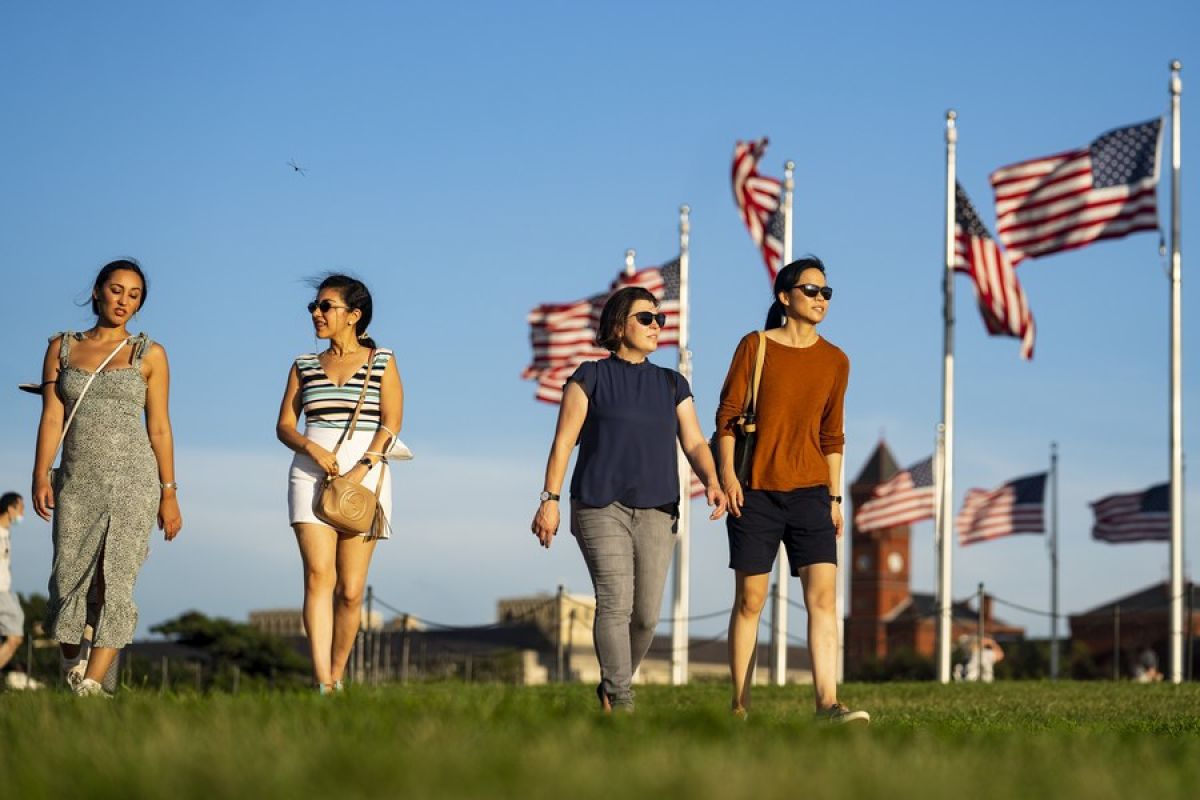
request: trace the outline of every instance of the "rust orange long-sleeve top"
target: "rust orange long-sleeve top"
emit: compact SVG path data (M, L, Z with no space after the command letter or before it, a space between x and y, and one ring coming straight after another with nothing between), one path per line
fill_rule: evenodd
M757 438L749 488L779 491L829 484L829 470L825 455L844 452L844 399L849 373L849 359L840 349L821 338L807 348L791 347L766 338L766 351L757 404ZM743 411L753 373L758 347L758 333L749 333L741 340L736 350L721 392L716 419L718 435L733 436L733 422Z

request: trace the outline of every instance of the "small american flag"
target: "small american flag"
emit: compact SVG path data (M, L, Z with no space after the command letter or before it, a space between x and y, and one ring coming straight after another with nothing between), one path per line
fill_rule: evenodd
M989 334L1011 336L1021 338L1021 357L1028 360L1032 358L1035 334L1035 326L1025 293L1007 256L991 237L983 224L961 185L956 184L956 253L955 268L971 275L979 308Z
M969 490L956 522L960 546L1016 534L1037 534L1045 532L1044 517L1044 498L1047 473L1041 473L1015 479L994 490L973 488Z
M934 518L935 509L933 470L933 461L931 457L912 465L876 487L871 498L858 509L855 518L855 528L861 532L903 525Z
M1095 519L1092 534L1093 539L1114 543L1137 541L1170 540L1170 510L1169 483L1163 483L1149 488L1141 492L1111 495L1091 503Z
M733 191L740 215L754 243L760 248L772 282L780 269L783 250L784 224L781 202L782 184L780 180L760 175L757 170L757 165L768 144L768 139L764 137L756 142L738 141L735 146L732 173Z
M1104 133L1085 148L1013 164L996 170L990 178L995 194L998 233L1014 265L1025 259L1081 247L1096 241L1158 228L1156 200L1161 125L1161 118Z

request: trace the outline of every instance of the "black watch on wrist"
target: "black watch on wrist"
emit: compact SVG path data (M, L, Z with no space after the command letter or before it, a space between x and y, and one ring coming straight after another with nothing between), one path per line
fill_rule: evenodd
M844 498L840 495L830 495L830 500L837 503L841 504Z
M374 464L369 457L365 456L357 462L358 464L367 466L368 469L373 468Z
M551 500L556 501L560 501L560 495L552 493L548 491L542 491L540 495L540 499L543 503Z

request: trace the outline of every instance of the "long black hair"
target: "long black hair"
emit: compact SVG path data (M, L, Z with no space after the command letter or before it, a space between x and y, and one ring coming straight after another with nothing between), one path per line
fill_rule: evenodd
M362 345L376 350L377 344L367 333L373 314L373 302L369 290L361 280L345 274L337 273L329 273L312 282L318 292L327 289L333 289L339 292L344 303L352 310L357 309L362 313L355 327L357 338Z
M142 283L142 291L139 299L137 311L144 307L148 294L148 282L139 263L131 258L122 258L110 262L101 268L94 281L92 292L90 296L90 302L92 313L98 317L100 313L100 308L97 297L105 284L116 271L125 270L133 272L138 275Z
M808 269L816 269L825 274L825 267L820 259L812 255L808 255L788 264L779 271L774 282L774 300L768 311L764 326L765 330L781 327L785 324L786 313L783 305L779 298L779 294L789 292L797 283L801 274Z
M639 300L649 301L657 308L660 302L651 292L643 287L634 286L623 288L612 294L606 302L601 312L596 339L596 344L613 352L617 351L621 343L620 330L627 318L634 303Z

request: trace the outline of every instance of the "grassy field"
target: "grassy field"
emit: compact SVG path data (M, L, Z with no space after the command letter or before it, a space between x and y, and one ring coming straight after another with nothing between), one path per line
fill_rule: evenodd
M989 685L874 684L845 686L842 696L875 716L869 729L837 729L812 723L808 687L760 689L747 723L727 715L725 686L640 688L636 716L604 718L594 711L590 686L528 688L443 683L351 691L330 699L304 693L179 695L126 691L113 700L79 699L57 692L0 695L0 797L31 798L401 797L405 798L508 797L554 800L654 798L1065 798L1195 798L1200 796L1200 687L1093 683L1005 683Z

